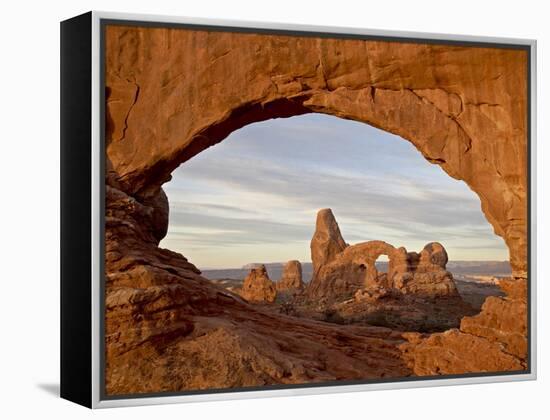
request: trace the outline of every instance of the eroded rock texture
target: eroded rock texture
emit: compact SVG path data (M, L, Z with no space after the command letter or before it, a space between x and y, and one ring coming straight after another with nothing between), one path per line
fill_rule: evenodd
M527 56L526 51L459 46L213 32L163 28L144 28L108 25L105 32L107 193L106 200L106 393L113 394L348 379L394 377L415 373L434 372L435 355L421 359L423 349L442 350L451 344L437 336L417 339L419 343L407 353L412 364L405 366L397 347L403 341L388 330L336 326L265 313L203 279L197 269L181 255L157 247L166 230L167 204L161 187L176 167L246 124L271 118L319 112L368 123L399 135L414 144L426 159L441 166L448 175L465 181L479 196L484 214L509 247L514 278L525 278L527 269L526 200L526 87ZM438 371L458 370L493 369L491 354L504 346L518 347L524 333L516 321L507 324L508 315L522 306L521 299L508 298L502 302L485 305L477 327L464 325L476 334L454 331L456 348L464 349L463 360L487 356L473 365L448 358L449 366ZM484 340L474 353L468 344L473 336ZM495 318L505 323L490 335ZM336 249L346 245L335 235ZM321 259L332 256L331 247Z
M181 255L158 247L155 232L167 224L167 213L163 212L164 194L144 205L116 188L107 187L106 248L106 267L107 275L105 308L106 358L106 391L112 395L121 394L317 382L348 379L409 376L412 371L400 357L399 345L406 343L401 335L386 328L372 327L349 327L343 332L339 326L267 312L201 277L199 271Z
M395 275L392 279L391 285L405 293L417 294L429 296L457 296L458 292L451 273L446 268L448 258L446 250L440 243L433 242L426 245L420 253L410 252L406 253L407 265L406 271L399 267L395 267Z
M302 267L300 262L296 260L291 260L286 263L283 269L283 273L281 279L276 283L276 287L278 291L301 291L304 287L302 276Z
M310 299L321 299L329 302L341 301L354 295L359 299L387 296L386 292L380 292L381 289L394 291L404 294L412 294L431 298L438 297L459 297L452 275L446 268L448 257L445 249L439 242L428 243L420 253L409 252L403 247L397 248L383 241L375 240L349 246L344 242L336 220L330 208L318 211L316 229L311 244L312 261L316 261L312 280L306 290ZM379 273L376 267L376 261L382 255L387 255L389 260L387 273Z
M271 303L275 301L277 294L276 286L269 278L265 265L260 265L259 267L251 269L250 273L247 276L244 281L240 295L250 302L266 302Z
M399 357L398 345L405 341L389 329L357 327L340 333L338 326L264 313L201 277L197 269L180 255L157 247L156 233L166 227L167 217L164 193L150 200L151 205L143 204L117 189L107 186L106 249L107 278L106 313L106 384L108 394L119 394L260 385L283 383L315 382L345 378L370 378L408 375L411 371ZM364 353L363 348L370 348L373 352Z
M459 329L454 329L441 333L424 336L417 334L405 335L410 342L401 346L409 366L418 375L458 374L472 372L518 371L525 370L527 366L527 300L525 279L502 281L501 286L507 294L505 298L491 296L487 298L479 315L463 318Z
M315 279L321 267L329 263L340 253L347 247L331 209L323 209L318 211L317 215L315 231L310 244L312 264L313 266L313 278Z
M110 26L106 31L107 134L109 165L109 183L135 195L141 195L168 180L173 169L202 150L224 139L230 132L251 122L312 112L320 112L365 122L399 135L413 143L429 161L439 164L451 177L464 180L480 197L483 211L495 230L508 244L515 277L523 277L526 270L526 125L527 53L523 50L354 40L212 32L175 29Z

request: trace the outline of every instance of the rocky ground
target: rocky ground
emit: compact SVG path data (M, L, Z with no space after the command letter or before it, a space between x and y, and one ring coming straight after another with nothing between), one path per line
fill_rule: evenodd
M383 241L372 241L351 245L347 244L343 238L336 220L330 209L323 209L318 212L315 232L311 241L313 276L309 284L302 280L302 265L297 261L290 261L285 265L279 280L275 282L270 279L265 265L253 265L243 282L216 281L222 286L241 296L251 303L264 304L265 310L281 313L299 318L305 318L343 325L381 326L395 330L428 333L440 332L459 327L463 317L478 314L486 297L504 295L495 284L486 281L485 277L477 281L455 281L452 274L446 268L448 260L445 248L439 243L429 243L420 253L408 252L404 247L397 248ZM386 272L379 272L376 260L382 255L387 255Z
M267 310L282 313L293 316L340 324L371 325L381 326L403 331L432 332L441 332L451 328L459 328L461 317L475 315L479 313L486 298L490 296L503 297L504 293L498 285L498 280L487 281L487 279L460 275L461 281L454 277L454 282L459 293L461 299L451 298L430 299L390 294L374 302L356 302L353 298L353 293L349 293L347 298L338 303L328 304L324 302L308 302L303 293L296 290L285 291L281 286L281 278L274 283L278 291L274 305L265 305ZM224 278L222 279L209 279L212 283L240 295L244 278ZM487 278L496 279L496 277L488 275Z
M504 297L505 295L501 288L496 284L490 284L482 282L458 280L455 279L455 283L460 294L463 300L469 304L476 312L480 311L487 297L491 296L500 297Z
M275 301L272 305L261 305L267 310L301 318L308 318L320 321L344 325L371 325L385 327L401 331L432 332L441 332L451 328L458 328L462 317L475 315L479 313L486 298L490 296L504 297L503 291L496 285L476 282L455 281L458 290L462 299L449 298L431 299L396 296L389 295L374 302L357 302L350 294L350 298L336 304L328 304L308 302L302 294L294 292L279 292ZM215 279L211 282L232 292L239 294L243 281L238 279Z
M106 295L105 299L106 391L110 395L275 385L406 377L407 376L525 369L527 346L525 281L500 282L506 297L487 297L479 315L463 317L458 326L455 318L448 316L443 320L458 327L443 332L425 333L440 327L406 328L433 311L427 301L413 310L391 294L357 291L351 295L336 294L332 302L327 295L319 299L308 294L308 288L296 276L296 264L291 264L283 283L291 288L283 290L268 278L265 270L252 270L249 281L262 287L249 289L249 301L228 288L228 280L213 282L201 276L200 271L180 254L157 247L167 225L166 197L162 194L139 201L112 187L107 187L106 248ZM440 247L430 246L419 255L418 262L428 259L439 276L434 285L448 284L448 275L441 265L445 261ZM388 310L390 305L397 307L399 316L376 326L369 308L380 306ZM436 292L446 291L446 297L437 294L436 300L461 298L454 288L441 289L438 285ZM404 289L408 295L415 282L432 278L423 271L419 279L410 278ZM334 253L336 264L325 262L335 268L344 261ZM325 306L307 313L314 301ZM398 278L409 269L402 267L395 272ZM298 302L296 314L288 303ZM315 290L330 291L330 287L323 286ZM302 307L299 296L308 298ZM353 304L345 303L352 297L358 301ZM274 291L276 300L270 303Z

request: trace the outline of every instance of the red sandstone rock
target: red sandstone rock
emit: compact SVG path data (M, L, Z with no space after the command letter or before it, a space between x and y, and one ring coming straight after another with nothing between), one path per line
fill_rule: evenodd
M337 223L331 209L322 209L317 212L316 228L310 244L313 269L313 281L314 281L321 266L328 264L341 252L345 249L347 245L342 237Z
M526 50L361 40L214 32L165 28L145 28L117 25L106 28L106 71L108 183L135 196L157 189L177 166L244 125L271 118L319 112L364 122L401 136L411 142L429 161L437 164L452 177L463 180L479 195L483 212L498 234L504 238L509 248L514 277L524 277L527 266L526 225L527 155L527 54Z
M525 370L527 366L527 313L526 280L506 280L501 282L503 290L509 295L504 298L489 296L483 305L481 313L475 316L463 318L459 330L453 330L425 337L419 336L406 336L410 342L401 346L409 367L418 375L431 375L518 370Z
M486 299L482 307L482 312L476 316L463 318L459 329L463 332L485 338L492 342L496 342L502 345L504 351L515 356L525 364L527 356L527 307L526 280L502 280L499 285L507 294L505 298L491 296Z
M302 278L302 267L300 262L296 260L291 260L286 263L284 267L282 276L280 280L276 283L276 287L278 291L300 291L304 288L304 284Z
M410 253L403 247L397 248L383 241L369 241L342 248L330 247L330 252L323 253L327 248L327 244L334 244L334 241L321 242L319 238L335 236L344 244L337 222L328 208L318 212L316 231L312 240L312 260L316 262L316 270L306 293L312 299L325 299L329 301L341 301L354 295L360 300L371 299L375 296L380 296L380 292L370 293L381 289L393 289L405 294L413 294L432 298L437 297L453 297L460 298L451 274L446 269L448 258L445 248L437 242L427 244L419 255L414 252ZM379 274L375 264L380 255L387 255L389 259L387 274ZM318 223L329 219L330 223ZM330 255L323 259L318 255ZM368 290L362 293L363 288Z
M416 375L435 375L458 374L477 372L495 372L525 370L525 365L519 359L503 351L499 344L477 336L463 333L456 329L452 329L442 333L433 334L423 339L419 336L409 336L411 343L402 345L401 348L404 352L404 358L409 360L409 365Z
M277 293L275 284L270 280L268 274L264 265L260 265L259 267L253 268L245 279L240 293L243 298L250 302L266 302L271 303L275 301Z
M448 261L448 257L445 248L439 243L433 242L426 245L420 254L412 253L408 253L409 266L405 273L411 273L412 277L405 279L401 273L396 273L396 277L393 281L395 287L407 294L417 294L431 297L444 296L457 296L459 295L451 273L445 269Z
M107 193L106 198L106 388L109 395L347 379L359 379L443 373L518 369L524 366L522 341L526 340L521 319L525 302L519 297L521 286L502 285L509 296L502 301L489 300L481 315L460 327L471 332L454 331L417 338L403 345L403 361L397 348L404 341L387 329L333 325L265 313L231 293L221 291L201 276L199 271L181 255L157 247L167 227L167 203L160 187L176 167L246 124L271 118L321 112L368 123L408 139L430 162L438 164L451 176L465 181L480 197L483 213L509 247L514 278L526 278L527 261L527 170L526 163L527 53L521 50L342 39L228 33L162 28L107 26L105 33ZM316 261L327 262L346 246L340 235L329 229L333 236ZM415 256L401 254L403 264Z
M199 271L180 254L158 248L154 233L158 227L154 210L110 186L107 190L106 257L107 282L105 303L106 389L109 395L299 383L309 383L342 379L361 379L408 376L412 372L400 358L399 345L405 343L400 335L386 328L350 326L343 332L339 326L267 312L261 307L249 304L238 296L215 285L200 276Z

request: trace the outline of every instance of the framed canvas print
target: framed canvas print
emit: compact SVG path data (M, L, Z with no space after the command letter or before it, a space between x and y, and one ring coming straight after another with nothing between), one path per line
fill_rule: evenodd
M97 407L491 382L536 378L534 177L535 129L535 41L477 37L89 12L61 23L61 397L89 407Z

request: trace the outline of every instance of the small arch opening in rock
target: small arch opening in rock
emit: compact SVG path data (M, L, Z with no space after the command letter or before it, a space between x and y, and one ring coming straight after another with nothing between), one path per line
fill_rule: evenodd
M377 272L377 280L379 284L387 284L388 271L389 265L389 256L386 254L380 254L376 259L374 264Z

